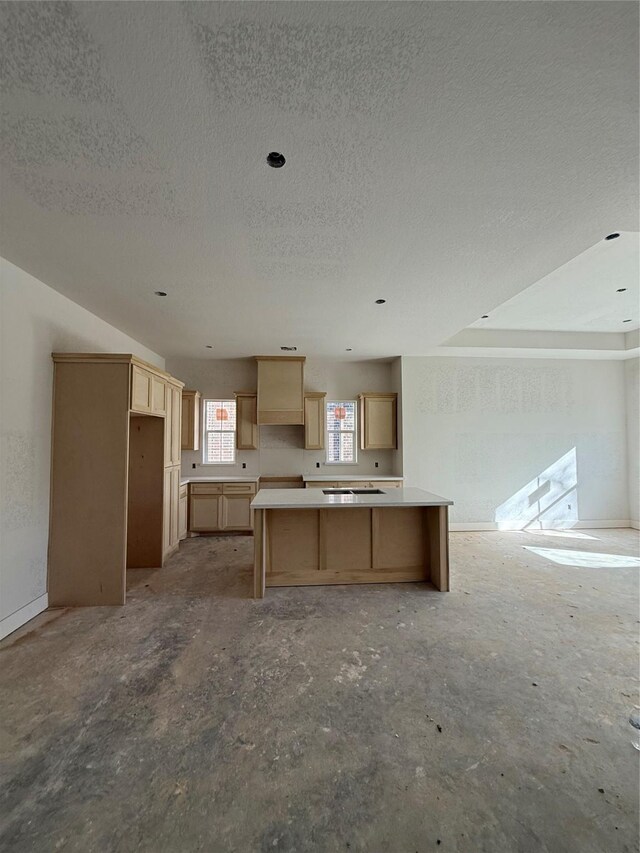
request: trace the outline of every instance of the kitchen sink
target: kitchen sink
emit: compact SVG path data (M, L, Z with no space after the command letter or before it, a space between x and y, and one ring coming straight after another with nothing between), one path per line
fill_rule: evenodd
M346 488L331 488L327 489L322 489L323 493L327 495L358 495L381 494L385 494L385 492L379 489L373 488L350 489Z

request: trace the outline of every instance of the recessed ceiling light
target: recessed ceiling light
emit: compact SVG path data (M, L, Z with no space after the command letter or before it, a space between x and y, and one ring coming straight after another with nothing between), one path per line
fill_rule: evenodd
M267 156L266 160L269 166L273 168L282 168L285 164L286 160L283 154L276 152L270 152Z
M482 314L481 319L488 319L489 317L489 315L483 315Z
M161 297L165 297L167 296L167 292L161 291L154 291L155 295Z
M620 233L619 232L615 232L606 236L605 239L607 241L613 240L620 237Z
M633 321L630 319L632 318L623 320L623 323L627 323Z
M387 301L384 299L377 299L376 301L375 299L375 304L381 305L379 304L383 304Z
M628 289L624 287L623 288L619 288L615 291L619 293L621 292L624 292Z
M279 348L283 351L297 351L297 346L282 346Z

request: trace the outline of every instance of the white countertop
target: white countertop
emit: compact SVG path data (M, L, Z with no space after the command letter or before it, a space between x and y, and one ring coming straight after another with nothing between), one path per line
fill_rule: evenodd
M369 482L374 481L378 482L389 481L403 481L404 477L397 475L381 475L377 474L365 475L342 474L339 472L333 475L303 475L303 482Z
M357 507L439 506L452 505L453 501L418 488L391 488L383 494L351 495L325 495L322 489L261 489L251 503L253 509L316 509L335 507Z
M195 477L183 477L180 482L181 485L192 483L228 483L242 482L257 483L260 478L257 476L197 476Z

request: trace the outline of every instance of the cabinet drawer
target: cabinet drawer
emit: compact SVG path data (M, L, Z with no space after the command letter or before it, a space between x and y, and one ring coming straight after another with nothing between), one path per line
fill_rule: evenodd
M223 483L223 494L255 494L256 490L255 484L251 483Z
M223 488L222 483L199 483L197 484L190 484L190 491L192 495L196 494L217 495L222 494Z
M343 488L372 488L373 486L372 482L366 481L342 481L338 483L338 487Z

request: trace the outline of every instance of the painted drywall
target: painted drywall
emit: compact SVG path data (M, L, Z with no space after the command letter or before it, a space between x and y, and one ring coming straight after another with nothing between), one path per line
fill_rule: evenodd
M10 632L47 607L47 551L49 508L50 450L53 365L51 359L51 351L69 351L130 352L160 367L165 367L163 359L134 340L7 261L0 260L0 637Z
M571 526L585 522L626 521L629 517L627 463L627 415L625 399L625 364L613 361L539 360L429 357L402 359L403 421L403 449L406 484L423 487L453 499L452 524L507 528Z
M259 451L238 451L235 465L203 466L198 473L267 475L278 476L316 473L344 478L349 474L386 474L399 473L394 467L397 454L393 451L358 451L357 465L326 465L324 451L305 451L303 426L261 426L259 432ZM327 400L355 400L362 391L394 391L391 361L333 361L308 359L305 365L305 391L327 391ZM232 398L235 391L251 391L257 388L256 362L250 358L229 360L204 359L192 360L167 360L167 370L185 383L187 387L200 391L204 398ZM182 452L182 470L185 475L194 473L193 465L202 466L202 452Z
M625 362L626 409L627 425L628 480L629 513L631 521L636 528L640 528L639 489L640 485L640 468L639 464L640 434L639 424L640 412L640 359L634 358Z
M391 390L398 394L397 415L397 450L393 452L393 468L395 473L402 474L404 469L403 466L403 430L402 407L402 359L399 357L394 359L391 365Z

